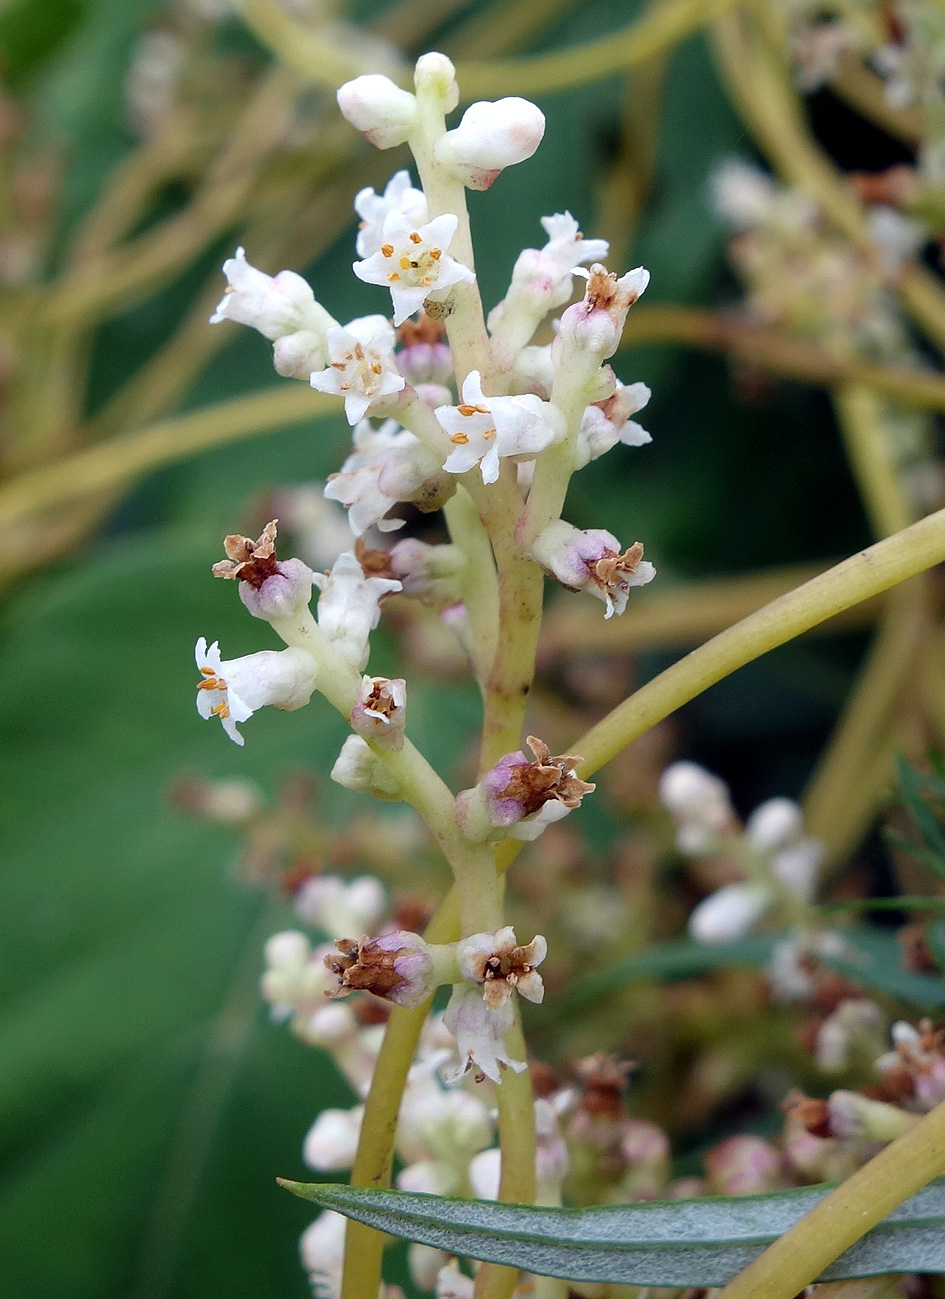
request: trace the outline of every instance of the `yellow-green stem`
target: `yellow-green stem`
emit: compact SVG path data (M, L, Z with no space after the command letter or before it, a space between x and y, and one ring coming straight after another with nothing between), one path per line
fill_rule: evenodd
M945 560L945 510L941 510L853 556L724 631L657 676L613 710L570 748L585 757L580 774L590 775L617 754L623 747L663 718L736 669L855 604L875 596Z
M881 399L866 385L851 383L839 387L832 396L850 464L874 534L885 537L908 526L915 518L905 494L896 466L891 456L888 436L884 427Z
M831 1193L719 1293L719 1299L793 1299L830 1264L898 1206L945 1170L945 1101L924 1117L915 1127L888 1146Z
M461 591L468 615L473 644L473 664L477 678L483 688L494 663L498 636L499 590L495 561L489 536L481 521L478 511L467 490L460 484L455 494L446 504L444 511L452 542L464 553L466 564L461 580Z

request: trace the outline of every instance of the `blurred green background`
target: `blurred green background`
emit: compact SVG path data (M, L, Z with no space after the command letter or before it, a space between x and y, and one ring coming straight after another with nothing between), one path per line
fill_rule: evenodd
M274 1186L275 1175L301 1176L300 1141L320 1107L348 1103L346 1087L323 1059L269 1021L257 995L262 943L291 913L242 888L229 873L233 841L169 810L165 790L181 769L251 777L269 791L297 763L326 774L345 731L327 707L254 718L240 750L194 714L192 646L198 634L220 639L227 658L269 645L267 629L247 617L229 586L209 580L223 534L248 523L248 501L261 490L332 473L344 454L348 430L340 420L300 425L193 459L142 482L83 551L20 583L4 599L0 659L3 851L0 904L0 1294L38 1299L215 1299L227 1295L301 1297L309 1292L295 1250L307 1212ZM644 420L655 440L643 451L618 450L580 475L569 508L573 522L643 539L663 582L846 554L869 539L824 397L793 384L763 384L744 402L724 361L673 349L646 349L619 357L619 374L655 389ZM0 49L8 88L31 104L37 129L67 154L61 235L74 227L132 143L122 83L135 42L165 11L152 0L23 0L0 8ZM715 306L738 298L707 198L707 177L718 160L752 151L715 78L704 40L692 39L672 56L658 122L658 160L632 257L652 271L648 300ZM731 780L741 808L770 793L797 794L843 698L864 642L855 636L791 646L732 678L684 713L684 748ZM471 202L482 292L489 305L501 296L517 251L538 239L540 216L567 208L594 234L601 179L612 164L626 82L619 78L542 99L549 129L539 153ZM101 328L95 344L87 406L94 412L171 333L206 272L233 250L235 231L172 285ZM274 383L267 345L254 333L235 330L182 403L186 410ZM411 717L417 741L448 771L477 717L471 695L428 685ZM352 278L353 226L305 273L339 319L379 309L377 292ZM635 7L615 1L576 4L530 48L561 47L623 26ZM233 18L218 24L217 40L245 45L251 59L266 60ZM841 113L825 91L814 106L826 138ZM640 670L650 675L672 657L652 654ZM330 816L342 816L352 804L332 795ZM170 193L158 201L171 208L187 195Z

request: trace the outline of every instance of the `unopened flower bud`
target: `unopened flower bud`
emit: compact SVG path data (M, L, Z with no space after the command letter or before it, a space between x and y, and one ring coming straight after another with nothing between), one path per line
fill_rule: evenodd
M437 947L427 944L421 936L405 931L394 931L375 938L341 939L336 942L338 953L325 956L326 965L339 981L335 995L342 996L353 991L367 991L383 999L411 1009L422 1005L441 982L449 981L455 970L455 955L452 945Z
M700 942L708 944L730 942L747 934L775 900L773 891L764 885L736 882L719 888L697 905L691 913L688 926L691 936Z
M671 764L663 773L659 782L659 799L678 825L677 846L684 852L706 851L711 848L719 835L737 830L737 823L726 783L696 763L682 761Z
M459 1189L460 1180L455 1170L440 1160L423 1160L407 1166L397 1175L396 1184L399 1190L417 1193L444 1196L454 1195Z
M284 377L308 380L313 372L323 370L327 359L327 344L325 334L309 330L300 330L281 337L275 341L273 350L274 366L277 373Z
M814 1050L818 1065L826 1073L843 1073L856 1062L874 1059L882 1041L887 1021L881 1008L869 998L857 997L844 999L821 1024L818 1030Z
M905 1133L918 1122L918 1116L907 1112L893 1105L869 1099L856 1092L847 1090L837 1090L831 1094L827 1101L828 1122L830 1135L840 1139L856 1139L887 1144Z
M472 1191L477 1199L494 1201L498 1199L501 1173L501 1151L497 1148L490 1148L475 1155L469 1164L469 1180Z
M529 759L521 749L506 755L485 774L478 785L457 795L456 804L458 820L465 835L478 842L507 835L526 840L536 838L548 824L561 818L580 804L584 796L596 787L575 776L575 770L582 760L574 755L552 756L546 744L531 735L526 741L535 758Z
M239 597L252 616L268 621L296 618L310 603L313 583L313 573L300 559L278 560L275 551L276 521L272 520L266 526L259 538L255 540L236 534L228 535L223 544L228 558L213 565L213 576L239 581Z
M318 1171L340 1171L352 1168L357 1151L364 1111L364 1106L358 1106L350 1110L332 1109L323 1110L307 1133L303 1145L303 1160L310 1167Z
M572 590L587 590L603 601L606 607L605 619L622 614L626 607L629 589L647 584L656 576L655 566L643 559L643 544L637 541L624 552L614 535L602 529L580 530L560 519L543 530L531 545L530 554L545 570Z
M708 1153L704 1161L711 1190L724 1195L746 1195L775 1190L782 1184L782 1168L780 1154L767 1142L752 1135L739 1135L727 1139Z
M373 144L380 149L395 147L405 142L416 120L417 105L415 96L399 87L387 77L379 74L365 74L343 84L337 92L337 101L343 116Z
M436 102L443 112L451 112L459 103L459 90L452 61L445 55L436 51L426 53L419 58L415 66L414 79L415 88L418 96L428 97Z
M392 679L364 676L360 686L357 701L351 715L351 725L359 735L393 751L403 749L406 709L406 683L404 679Z
M452 1258L448 1264L441 1269L436 1278L435 1299L473 1299L474 1291L474 1281L460 1272L457 1261Z
M495 102L476 102L467 109L458 127L441 136L435 146L434 155L437 162L445 166L469 188L476 190L487 190L505 167L521 162L532 156L540 144L545 128L544 115L537 106L522 98L508 97Z
M438 609L457 602L460 594L460 577L466 565L466 557L458 547L451 545L431 545L413 538L408 538L395 544L389 553L390 570L402 583L404 595L415 598Z
M787 798L773 798L759 805L748 818L745 825L745 835L759 848L777 849L796 842L803 832L803 812L797 803Z
M344 787L359 793L364 793L385 801L401 801L401 795L398 783L372 751L364 739L353 734L346 739L330 774L330 778Z
M433 1291L436 1286L438 1274L449 1264L450 1256L447 1252L432 1246L412 1242L408 1250L408 1263L411 1279L417 1288L424 1291Z

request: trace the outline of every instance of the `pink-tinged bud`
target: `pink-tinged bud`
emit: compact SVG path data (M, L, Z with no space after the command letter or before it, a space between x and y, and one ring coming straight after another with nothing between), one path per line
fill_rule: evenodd
M656 1125L641 1119L631 1118L624 1121L620 1142L620 1152L623 1159L631 1166L645 1166L659 1168L667 1167L671 1156L669 1139L663 1130Z
M700 1198L708 1194L705 1180L694 1176L692 1177L678 1179L672 1183L668 1189L667 1198L672 1200Z
M416 119L417 107L415 96L399 87L387 77L380 74L365 74L343 84L337 92L337 101L343 116L373 144L381 150L405 143Z
M401 801L400 786L372 751L364 739L356 734L347 738L330 774L331 780L355 792L364 793L385 801Z
M552 756L547 746L531 735L526 741L534 756L531 760L521 750L506 755L487 772L477 786L456 796L457 817L464 834L476 842L502 837L502 831L514 838L533 839L551 822L560 819L580 804L585 794L592 792L596 787L578 778L574 771L582 760L574 755Z
M532 156L540 143L545 129L544 115L536 105L517 97L508 97L495 102L476 102L467 109L458 127L441 136L435 147L434 156L469 188L476 190L487 190L505 167L521 162Z
M414 598L437 609L459 603L461 575L466 565L466 557L459 548L451 545L430 545L412 537L395 544L389 553L390 572L402 583L404 595Z
M894 1105L868 1099L856 1092L845 1090L837 1090L827 1099L827 1108L830 1136L841 1139L865 1140L882 1144L887 1144L908 1131L918 1120L918 1115L908 1113Z
M394 752L403 749L406 711L406 683L404 679L363 676L359 689L358 698L351 716L351 725L360 736Z
M624 613L630 588L644 586L656 576L654 565L642 559L644 546L639 541L622 553L619 541L610 533L602 529L580 530L560 519L541 532L532 544L530 554L547 572L572 590L587 590L603 601L606 607L605 619Z
M312 373L323 369L327 361L327 345L324 331L320 333L310 330L301 330L278 338L273 347L274 368L281 376L308 381Z
M774 1190L782 1185L782 1168L780 1155L770 1144L760 1138L749 1135L738 1135L725 1140L706 1155L704 1162L711 1190L718 1194L729 1195L748 1195Z
M454 972L455 960L454 949L450 946L435 948L425 942L421 936L407 931L395 931L375 938L341 939L336 942L338 953L325 956L325 964L339 981L334 995L343 996L352 991L367 991L380 998L411 1009L421 1006L432 994L436 987Z
M431 100L445 113L452 111L459 103L459 90L452 61L444 54L437 52L428 52L420 57L415 65L414 80L417 96Z
M308 606L312 596L313 573L300 559L278 560L275 551L277 524L273 519L266 526L259 538L255 540L236 534L227 535L223 544L228 558L213 565L213 576L239 581L239 597L252 615L266 621L295 618Z

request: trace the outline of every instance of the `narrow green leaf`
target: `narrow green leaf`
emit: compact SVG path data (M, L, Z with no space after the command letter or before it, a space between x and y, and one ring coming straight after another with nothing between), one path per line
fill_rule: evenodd
M908 838L887 827L882 833L887 842L912 856L925 865L935 874L941 874L942 862L934 854Z
M924 910L935 912L945 911L945 898L933 896L913 895L900 895L893 897L857 899L823 904L818 909L828 914L839 913L855 913L877 911L901 911Z
M923 791L923 784L928 782L921 773L898 755L896 762L897 777L904 800L930 850L935 860L933 868L939 876L945 878L945 829L931 810L927 797Z
M895 935L866 925L859 925L841 931L847 945L843 954L824 958L824 963L844 976L869 988L887 993L905 1002L928 1008L939 1008L945 1006L945 979L935 975L912 973L902 968L902 953Z
M327 1184L305 1184L280 1179L281 1184L298 1196L382 1231L470 1258L516 1266L534 1273L576 1281L676 1287L712 1287L724 1285L817 1204L831 1188L823 1186L738 1198L708 1198L580 1209L541 1208ZM820 1280L840 1280L898 1272L945 1273L945 1179L937 1180L907 1201L821 1274Z

